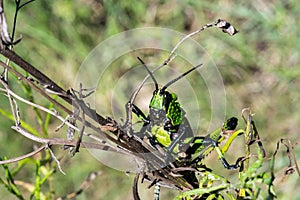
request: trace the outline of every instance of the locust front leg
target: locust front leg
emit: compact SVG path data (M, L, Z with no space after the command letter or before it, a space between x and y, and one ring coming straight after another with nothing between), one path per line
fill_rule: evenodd
M233 170L238 168L240 167L240 163L244 158L245 157L240 157L236 160L235 164L229 164L224 155L224 152L226 152L230 145L232 141L228 144L225 144L226 148L222 148L222 150L221 150L219 145L219 141L212 140L207 138L204 138L202 145L202 146L199 147L202 148L203 153L196 159L194 160L197 162L201 161L204 157L210 153L213 149L217 152L218 156L221 161L222 165L227 169L229 170ZM239 135L237 134L232 140L237 136Z
M240 167L240 163L244 158L245 157L240 157L237 159L235 164L231 165L229 164L225 158L224 154L226 153L233 141L236 137L242 134L244 134L244 130L240 129L231 134L222 148L221 150L219 146L215 141L213 144L218 155L224 167L230 170L236 169Z
M136 105L131 103L132 102L128 102L125 106L126 114L126 119L125 123L123 127L128 131L131 133L132 133L132 113L133 113L139 118L146 124L149 124L150 122L149 118L147 117L146 116Z
M223 155L222 151L217 144L213 144L213 146L214 146L217 153L224 167L229 170L233 170L238 168L240 167L240 163L244 158L245 157L240 157L237 159L235 164L229 164L225 158L224 153ZM213 143L215 143L214 141Z
M187 152L196 153L196 154L200 152L200 155L195 159L192 161L195 163L199 162L206 156L214 149L215 149L224 167L230 170L239 168L240 166L239 165L241 161L242 161L244 157L242 157L238 158L235 164L229 164L226 159L224 155L224 154L228 149L235 138L240 135L244 133L244 131L243 130L239 130L234 132L235 127L236 128L238 120L234 117L231 118L230 118L224 123L223 127L217 129L211 133L204 137L196 137L193 142L193 145L189 148ZM232 133L225 144L221 149L219 145L221 141L225 140L225 134L229 134L227 133Z
M150 123L150 119L147 117L146 116L135 104L132 104L132 112L145 123L148 124Z

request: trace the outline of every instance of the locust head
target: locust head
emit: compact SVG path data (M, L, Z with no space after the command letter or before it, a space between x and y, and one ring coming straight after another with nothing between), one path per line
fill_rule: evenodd
M171 93L167 91L164 89L157 89L155 90L154 90L152 98L149 105L150 113L150 118L152 118L151 120L155 121L158 120L165 122L169 119L165 118L170 116L168 116L171 111L170 109L173 104L177 101L177 96L175 93ZM180 114L181 116L181 109L179 109ZM178 103L179 107L181 106Z

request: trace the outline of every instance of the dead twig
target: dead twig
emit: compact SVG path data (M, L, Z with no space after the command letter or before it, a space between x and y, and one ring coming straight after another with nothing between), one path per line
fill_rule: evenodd
M0 165L13 163L16 162L20 161L27 158L31 157L45 149L47 145L42 145L42 146L35 150L27 154L23 155L19 157L14 158L1 161L0 160Z
M168 65L175 57L175 53L178 48L184 41L193 36L209 28L214 27L220 28L224 33L227 33L232 36L239 32L228 22L224 20L220 19L219 19L214 22L210 23L209 23L203 26L199 29L187 35L186 35L181 39L180 40L171 51L167 59L160 65L151 71L153 73L158 70L164 66ZM130 104L133 104L136 97L139 92L143 86L144 84L150 76L151 75L147 74L144 79L141 83L139 87L135 90L130 99Z

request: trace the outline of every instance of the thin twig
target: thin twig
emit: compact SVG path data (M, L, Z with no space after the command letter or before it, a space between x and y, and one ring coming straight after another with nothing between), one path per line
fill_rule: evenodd
M56 157L52 150L51 151L51 147L48 143L47 146L46 146L49 151L52 158L57 164L58 167L60 172L64 175L66 175L64 171L62 169L59 161Z
M0 65L7 69L16 75L20 79L27 83L31 87L39 93L56 106L60 108L65 112L69 114L72 114L72 111L71 111L61 104L49 96L48 94L38 87L32 82L27 78L17 71L4 63L1 61L0 60Z
M85 121L85 115L84 110L81 105L83 105L78 101L82 101L84 97L84 95L82 93L83 89L82 88L82 84L80 84L79 93L78 91L79 99L77 97L74 91L72 97L73 98L73 102L76 103L76 106L73 106L73 108L75 111L76 112L77 110L78 115L79 115L80 110L81 111L82 117L81 116L82 121L82 125L79 132L78 133L78 138L74 151L72 152L72 156L73 155L78 152L79 152L79 150L82 139L83 134L86 126ZM76 116L75 117L75 119L74 124L76 120ZM72 89L71 91L73 91ZM78 118L79 116L78 116L77 117Z
M42 145L42 146L35 150L27 154L23 155L19 157L14 158L6 160L0 161L0 165L5 164L7 164L17 162L24 159L31 157L45 149L47 145Z
M61 145L75 147L76 143L76 141L72 141L64 139L58 138L50 138L52 139L41 138L33 135L24 129L20 126L12 126L11 128L15 130L24 136L36 142L41 143L52 145ZM87 148L93 148L110 151L121 152L123 152L122 151L111 146L106 143L100 143L102 144L96 143L98 144L93 143L86 142L82 143L82 147Z
M135 176L133 185L132 189L134 200L140 200L139 194L138 191L138 183L140 175L138 172Z
M11 109L15 124L18 125L19 125L20 121L19 112L17 104L11 96L9 92L7 90L7 95ZM4 80L2 80L2 77L0 77L2 85L7 89L9 88L8 83L8 71L9 70L5 69L4 78ZM5 64L8 66L10 61L11 60L7 59Z
M184 41L193 36L207 29L212 27L216 27L222 29L223 32L227 33L232 36L233 35L234 35L238 32L231 24L224 20L220 19L218 19L218 20L212 23L209 23L203 26L199 29L185 36L181 39L180 40L171 51L167 59L160 65L151 71L153 73L158 70L164 66L168 65L175 57L175 53L178 48ZM144 84L150 76L148 73L138 88L135 90L130 99L130 103L133 104L136 97L139 92Z
M69 126L78 131L80 130L75 126L70 123L61 116L59 115L57 111L53 111L42 106L34 103L23 98L18 95L12 91L8 88L6 88L5 91L6 91L12 96L21 101L29 105L45 112L50 114L60 120L65 124L68 126ZM3 82L0 78L0 81L3 85ZM5 90L1 89L2 90L4 91Z

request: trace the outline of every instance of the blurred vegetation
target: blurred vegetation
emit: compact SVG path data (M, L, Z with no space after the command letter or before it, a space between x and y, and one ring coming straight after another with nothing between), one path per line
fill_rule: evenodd
M209 30L193 38L199 42L217 65L225 83L227 99L227 116L239 116L241 109L249 106L255 114L254 118L269 156L275 150L277 141L282 137L297 141L300 133L300 115L298 110L300 106L300 37L300 28L298 22L300 15L300 4L297 0L277 1L264 1L258 0L245 2L236 0L220 1L174 1L149 1L141 0L121 1L75 0L47 1L37 0L22 9L19 15L16 34L21 34L23 38L22 42L15 47L16 51L43 72L66 88L73 87L73 82L77 71L84 59L97 44L112 35L130 29L153 26L168 28L185 33L193 31L199 28L204 24L222 18L227 20L237 27L240 33L233 37L227 37L218 31ZM57 172L53 175L55 193L62 196L77 189L90 171L101 171L102 173L78 199L132 199L131 188L133 178L103 165L90 156L84 149L72 159L65 151L62 167L68 174L65 176ZM12 158L25 152L31 151L33 143L25 140L9 128L12 123L1 111L0 120L0 156ZM283 169L289 164L286 155L283 150L275 164L275 169L278 177L275 181L278 199L299 199L300 195L296 188L300 187L299 178L296 174L288 177L281 183L280 178L283 174ZM17 177L29 182L35 179L34 175L36 164L28 164L20 172ZM14 1L4 1L7 21L11 28L14 11ZM21 107L23 119L37 119L31 116L33 112L30 108ZM0 196L6 199L16 199L4 187L0 187ZM0 108L10 113L6 97L1 96ZM162 199L169 199L177 194L162 188ZM147 196L152 199L152 190L141 189L141 197ZM133 64L137 62L130 57L131 62L117 63L123 66ZM51 132L58 125L50 121L49 125ZM300 151L299 147L295 149L296 155L300 160ZM15 169L18 164L11 164L8 168ZM38 126L38 122L32 121L31 126ZM45 101L36 99L44 105L49 105ZM0 170L0 177L4 177L4 170ZM119 71L113 73L122 73L122 66ZM100 113L105 116L109 113ZM61 153L61 148L56 150Z

